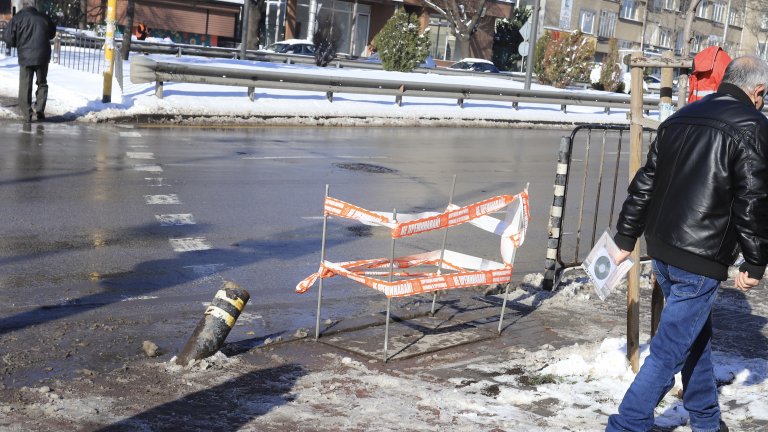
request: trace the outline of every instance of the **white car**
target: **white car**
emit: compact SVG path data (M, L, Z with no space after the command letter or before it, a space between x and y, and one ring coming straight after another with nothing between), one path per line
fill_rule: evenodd
M624 93L628 93L627 94L631 93L631 72L626 72L622 75L622 79L624 84ZM644 79L643 84L643 90L646 94L649 90L648 82Z
M260 52L290 54L314 56L315 50L315 45L311 42L307 40L297 39L291 39L274 43L261 50L257 50Z

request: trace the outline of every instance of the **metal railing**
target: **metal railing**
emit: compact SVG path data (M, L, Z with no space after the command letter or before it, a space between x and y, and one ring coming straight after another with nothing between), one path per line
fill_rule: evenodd
M92 37L79 34L75 34L58 32L53 42L52 62L73 69L98 74L102 73L106 67L104 52L105 38ZM114 48L119 51L120 47L119 44Z
M511 107L516 109L519 103L539 103L560 105L562 110L566 110L567 105L594 106L606 108L629 108L630 99L626 95L503 88L487 83L465 83L461 84L433 82L421 80L387 80L377 77L344 76L331 73L320 75L313 71L279 69L275 70L248 69L218 65L202 65L178 62L166 59L155 59L145 56L133 56L131 60L131 82L136 83L156 83L156 95L162 99L164 82L179 82L224 85L248 88L248 94L253 100L255 87L263 88L301 90L325 93L328 100L332 102L334 93L391 95L400 106L403 96L456 99L459 106L463 106L465 100L488 100L509 102ZM644 100L644 109L649 110L657 108L658 100L648 98Z
M602 232L607 228L612 229L625 198L629 179L629 126L593 125L584 125L575 128L569 137L562 137L554 189L555 193L549 219L549 235L545 268L545 287L550 288L556 287L565 270L580 266ZM643 154L647 153L650 144L655 136L655 129L644 129ZM641 240L641 255L645 254L645 243Z

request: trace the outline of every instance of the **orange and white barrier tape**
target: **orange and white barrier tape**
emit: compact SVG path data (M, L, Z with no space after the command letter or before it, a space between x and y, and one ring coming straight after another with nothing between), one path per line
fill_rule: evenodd
M363 223L388 227L394 239L463 224L470 223L484 230L501 236L501 254L503 263L496 262L448 250L443 253L442 268L456 273L439 274L435 272L393 272L393 277L411 278L388 282L372 276L389 276L389 271L380 270L390 267L390 260L385 258L352 261L337 263L325 261L317 272L302 280L296 287L297 293L304 293L320 278L343 276L382 292L388 297L399 297L440 290L490 284L502 284L511 281L512 266L516 249L522 245L528 225L529 209L527 191L514 196L504 195L491 198L463 207L452 205L443 213L398 214L399 223L392 222L392 213L371 211L331 197L325 199L325 214L357 220ZM440 250L395 258L392 264L393 269L404 269L421 266L440 266ZM500 220L487 215L517 202L515 209L509 208L505 220Z
M296 287L297 293L304 293L313 285L319 277L328 278L338 275L346 277L380 291L389 297L397 297L438 290L487 284L508 283L511 277L512 267L504 264L445 249L442 267L446 270L452 270L457 272L440 275L435 272L421 272L417 273L401 272L393 272L394 277L411 277L418 276L418 278L389 282L378 279L371 276L388 276L390 272L374 270L389 268L390 260L385 258L334 263L325 260L319 271L302 280ZM395 258L392 268L401 269L430 265L438 266L440 258L440 250Z

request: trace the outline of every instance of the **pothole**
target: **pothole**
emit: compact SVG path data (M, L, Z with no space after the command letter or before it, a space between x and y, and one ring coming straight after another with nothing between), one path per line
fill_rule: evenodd
M338 168L343 169L354 171L360 171L369 173L382 174L393 174L399 172L393 169L378 165L365 163L334 163L333 165Z

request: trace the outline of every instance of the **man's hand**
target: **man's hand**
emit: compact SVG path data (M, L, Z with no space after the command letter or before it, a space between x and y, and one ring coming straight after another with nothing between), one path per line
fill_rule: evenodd
M759 280L752 278L748 276L748 272L744 271L738 274L735 279L735 287L744 292L745 292L754 287L759 283Z
M631 252L632 251L626 251L622 249L619 249L619 252L613 255L612 259L613 258L616 265L620 264L622 262L630 256Z

